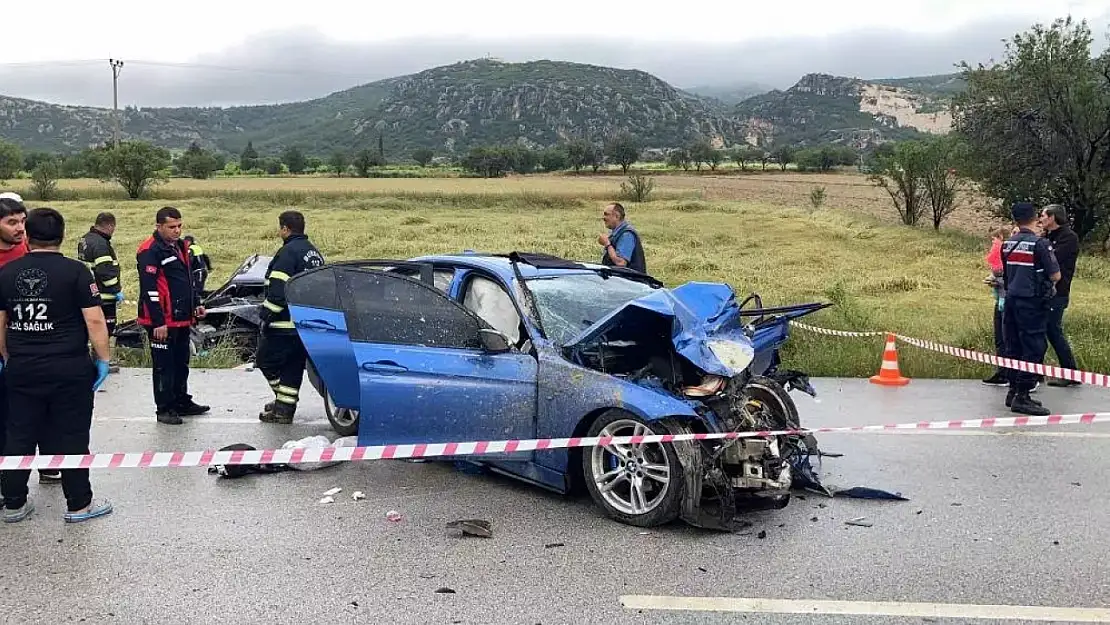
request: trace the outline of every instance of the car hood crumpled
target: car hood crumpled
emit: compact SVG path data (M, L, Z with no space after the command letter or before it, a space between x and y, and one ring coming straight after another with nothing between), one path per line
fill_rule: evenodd
M637 329L657 325L661 319L670 323L670 335L676 352L707 373L729 377L735 373L720 361L708 347L709 341L716 339L734 341L751 348L752 343L744 330L734 291L726 284L717 283L689 282L673 289L659 289L650 294L631 301L614 310L587 328L564 347L570 350L591 342L603 333L608 333L611 340L634 339Z

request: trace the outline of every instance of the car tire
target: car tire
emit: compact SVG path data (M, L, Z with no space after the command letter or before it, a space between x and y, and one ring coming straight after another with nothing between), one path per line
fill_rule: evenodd
M358 434L359 424L359 416L358 411L345 408L336 408L327 390L321 381L326 414L329 422L333 430L341 436L354 436Z
M673 444L647 443L637 448L630 446L591 447L581 450L582 473L586 487L594 501L608 517L625 524L640 527L654 527L672 522L679 516L685 489L682 466ZM596 419L587 433L588 437L611 436L656 435L673 433L661 424L647 421L626 411L615 409L605 412ZM623 453L623 461L617 458Z

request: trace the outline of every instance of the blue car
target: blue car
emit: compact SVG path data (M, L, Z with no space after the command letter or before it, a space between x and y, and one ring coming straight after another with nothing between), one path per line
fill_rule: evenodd
M334 263L294 276L286 287L291 316L309 355L309 380L325 399L329 419L338 433L358 436L359 445L439 443L467 441L790 429L799 427L798 411L787 390L814 392L804 373L780 369L779 349L788 338L788 321L825 307L820 303L765 309L755 294L739 303L728 284L691 282L672 289L641 272L516 251L506 255L470 253L396 260L370 260ZM459 458L560 493L586 489L609 518L647 528L680 519L697 526L731 529L738 510L785 506L789 499L793 460L812 452L811 437L782 436L520 452Z

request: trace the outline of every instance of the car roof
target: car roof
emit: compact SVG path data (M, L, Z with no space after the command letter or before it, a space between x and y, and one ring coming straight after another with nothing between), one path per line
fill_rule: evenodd
M464 252L459 254L437 255L425 256L409 259L414 262L428 262L452 265L484 270L497 276L507 283L511 283L516 277L508 255ZM538 267L522 262L516 264L525 279L572 275L592 274L594 269L603 268L600 264L588 263L576 261L565 262L575 262L584 268Z

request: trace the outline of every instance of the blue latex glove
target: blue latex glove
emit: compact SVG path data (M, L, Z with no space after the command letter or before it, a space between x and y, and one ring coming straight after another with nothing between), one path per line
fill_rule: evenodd
M124 300L124 295L121 290L121 292L119 292L115 295L115 299L117 303L122 303Z
M102 360L97 360L96 364L97 376L93 386L93 392L97 391L109 375L110 366L108 361Z

